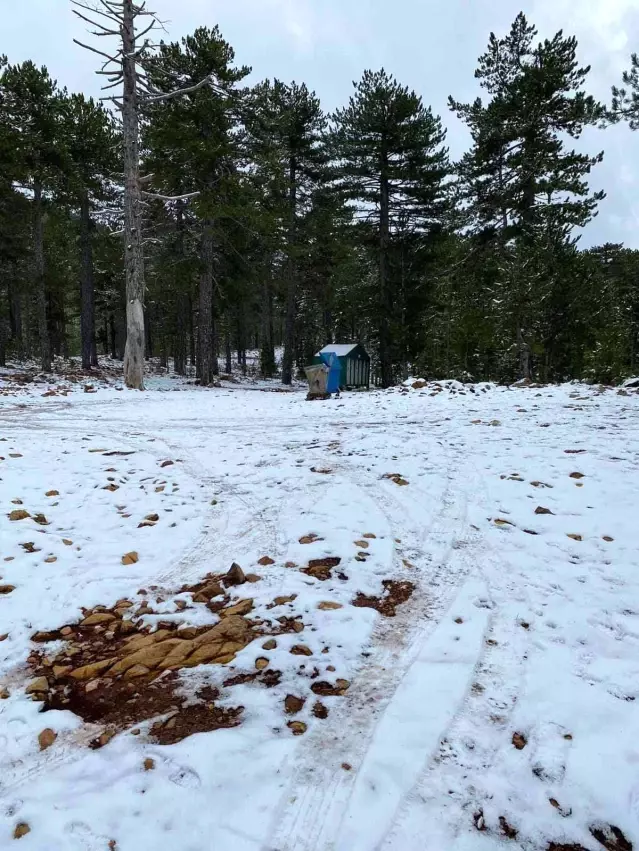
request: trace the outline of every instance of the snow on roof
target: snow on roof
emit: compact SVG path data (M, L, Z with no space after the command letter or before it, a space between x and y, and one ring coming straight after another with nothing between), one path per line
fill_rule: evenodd
M349 344L329 344L320 350L317 354L330 353L335 353L339 357L345 356L350 353L353 349L357 347L358 343L353 343Z

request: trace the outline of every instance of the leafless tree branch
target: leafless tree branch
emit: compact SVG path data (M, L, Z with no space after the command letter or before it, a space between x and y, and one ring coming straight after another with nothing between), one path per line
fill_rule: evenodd
M207 85L215 87L212 83L210 76L207 76L197 84L170 92L159 95L155 95L145 98L145 103L150 104L157 103L194 92L202 88Z
M120 50L115 56L111 56L89 45L83 43L76 39L73 39L73 42L80 46L105 58L110 62L118 63L118 56L122 54Z
M197 197L201 194L199 191L176 196L168 196L156 193L149 192L145 190L142 190L142 195L147 198L154 200L160 200L168 202L183 200L186 200Z

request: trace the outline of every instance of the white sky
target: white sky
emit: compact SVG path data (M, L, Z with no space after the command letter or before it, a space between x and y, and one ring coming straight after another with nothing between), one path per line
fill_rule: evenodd
M252 65L255 79L276 76L286 81L303 81L318 93L326 111L346 103L354 81L365 68L385 68L416 91L441 115L449 131L448 143L455 157L467 146L467 134L447 108L447 95L466 101L479 93L473 75L478 57L484 50L491 30L503 34L521 8L520 0L176 0L148 0L148 6L168 21L169 39L176 39L202 25L219 25L225 38L234 46L238 64ZM608 102L611 84L618 83L633 51L639 52L639 0L530 0L523 10L545 38L559 30L578 36L580 62L592 65L589 92ZM0 49L13 63L29 59L47 66L52 76L70 89L97 95L100 83L93 73L98 58L72 44L73 37L86 39L83 24L71 14L69 0L0 0ZM592 185L608 192L597 219L584 231L583 244L613 241L639 248L639 134L618 126L605 131L589 130L577 145L582 151L606 151L605 161L592 176Z

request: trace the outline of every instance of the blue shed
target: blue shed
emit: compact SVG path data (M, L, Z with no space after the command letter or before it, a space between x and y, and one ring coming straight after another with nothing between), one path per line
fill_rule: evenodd
M340 388L355 387L370 387L370 357L362 345L357 343L345 344L332 343L327 345L316 354L314 363L324 363L324 356L332 354L337 357L341 366L341 372L339 382Z

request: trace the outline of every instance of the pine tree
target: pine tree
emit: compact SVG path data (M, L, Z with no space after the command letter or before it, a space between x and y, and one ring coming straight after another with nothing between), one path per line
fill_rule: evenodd
M303 84L292 83L287 85L278 80L263 82L253 90L250 106L252 113L247 119L251 150L270 186L272 195L280 200L282 232L286 235L283 249L286 259L285 277L286 281L284 344L282 371L282 383L291 385L295 350L296 303L299 285L297 266L300 247L299 218L308 208L313 187L319 180L325 160L322 140L326 122L318 97Z
M631 69L623 73L623 88L613 87L612 116L613 120L626 120L632 130L639 130L639 55L635 53L631 57Z
M200 28L179 43L162 44L157 57L148 66L150 78L158 89L175 85L176 78L187 88L195 88L189 95L162 103L152 110L146 139L151 151L149 165L154 173L154 182L167 192L186 197L192 196L201 225L197 374L202 384L211 385L217 372L217 343L214 320L218 312L214 297L215 265L225 218L233 207L239 155L237 130L240 93L236 86L251 70L247 67L234 67L235 52L216 29ZM198 79L215 76L217 87L196 87Z
M492 293L513 312L505 317L511 324L522 378L532 377L533 354L543 345L538 336L533 317L540 304L553 303L552 289L561 285L556 273L573 239L572 230L584 227L594 215L604 192L591 193L586 177L603 155L591 157L566 148L566 137L579 138L584 127L600 121L604 109L582 90L590 67L579 67L576 58L577 40L560 32L551 39L534 45L537 32L520 13L505 38L499 39L491 33L487 52L480 58L476 76L491 98L485 105L479 98L473 104L461 104L450 98L450 106L470 128L474 147L460 160L459 173L470 221L479 241L496 240L501 249L500 286L506 297ZM544 259L548 261L544 270L539 266Z
M402 219L408 227L427 235L442 229L448 212L446 178L449 171L447 151L443 146L445 135L440 119L424 106L420 97L402 86L382 69L378 72L365 71L347 107L335 112L332 145L340 187L347 197L357 203L359 217L377 256L378 272L378 307L374 316L379 348L379 361L382 387L390 387L394 378L392 324L398 286L389 264L389 255L392 237Z

